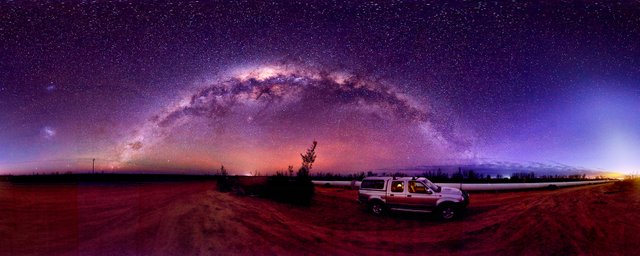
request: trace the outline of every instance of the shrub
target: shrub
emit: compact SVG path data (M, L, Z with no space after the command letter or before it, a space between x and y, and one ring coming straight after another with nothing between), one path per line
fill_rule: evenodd
M314 189L314 185L309 177L302 177L272 176L268 178L265 191L265 196L269 198L277 201L299 205L307 205L311 203L315 191Z

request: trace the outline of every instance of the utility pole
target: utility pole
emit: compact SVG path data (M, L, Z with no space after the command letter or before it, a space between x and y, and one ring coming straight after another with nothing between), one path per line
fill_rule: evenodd
M91 159L93 160L92 163L92 173L95 173L95 158Z

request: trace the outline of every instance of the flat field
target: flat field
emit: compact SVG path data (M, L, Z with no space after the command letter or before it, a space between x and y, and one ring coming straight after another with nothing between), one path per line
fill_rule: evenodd
M100 184L93 183L34 185L22 185L0 182L0 255L209 255L213 254L270 255L297 255L301 254L344 255L462 254L467 255L565 255L583 254L604 255L640 255L640 183L636 181L622 182L545 191L486 193L471 193L471 203L465 217L457 221L443 222L427 214L393 214L382 217L371 216L355 202L357 190L316 187L317 194L312 205L307 207L293 206L254 197L216 192L215 182Z

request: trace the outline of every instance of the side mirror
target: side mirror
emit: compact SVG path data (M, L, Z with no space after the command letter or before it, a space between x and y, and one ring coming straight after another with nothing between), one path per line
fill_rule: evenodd
M426 192L426 194L433 194L433 191L431 189L427 189Z

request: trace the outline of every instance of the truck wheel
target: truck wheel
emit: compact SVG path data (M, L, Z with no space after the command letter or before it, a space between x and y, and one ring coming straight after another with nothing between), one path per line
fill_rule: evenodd
M384 204L378 201L374 201L376 202L372 202L370 206L370 211L375 215L381 215L385 213L385 209Z
M438 207L438 211L439 217L443 219L444 220L451 220L459 216L459 209L454 204L450 203L444 203Z

